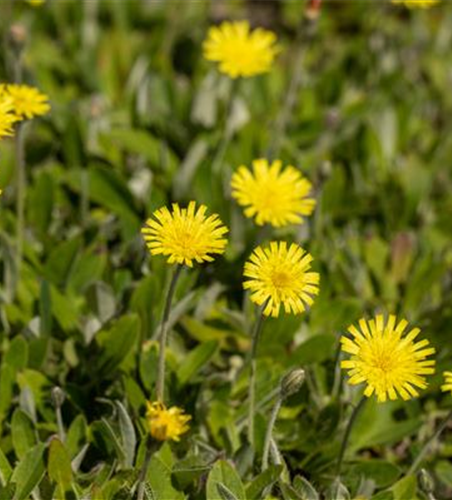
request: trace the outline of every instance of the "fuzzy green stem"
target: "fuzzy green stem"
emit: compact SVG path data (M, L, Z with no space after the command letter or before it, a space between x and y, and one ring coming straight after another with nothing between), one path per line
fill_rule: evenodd
M24 125L23 123L19 123L16 130L15 143L16 167L16 211L17 223L16 227L17 235L16 265L18 276L20 275L20 269L22 264L24 240L25 218L26 177L25 168L25 146Z
M231 129L229 121L232 114L235 95L239 86L239 79L234 79L232 82L228 97L226 108L223 119L222 134L212 162L212 170L215 174L221 171L221 166L229 144L232 138L233 131Z
M145 491L147 474L152 456L152 442L149 436L146 445L146 452L144 460L139 474L138 483L137 500L143 500Z
M182 269L182 265L177 265L174 271L166 298L161 325L159 340L159 348L158 369L156 385L156 396L158 401L164 402L165 371L165 354L167 341L168 327L168 322L173 298L178 279Z
M417 456L415 460L409 469L406 475L408 476L415 473L417 469L422 461L425 455L433 443L438 440L439 437L446 427L449 421L452 417L452 409L442 422L436 431L425 444Z
M358 403L354 408L351 415L347 425L341 445L336 468L336 477L340 477L341 469L347 446L352 429L355 422L364 405L367 398L363 395Z
M272 441L273 429L277 419L280 410L282 405L283 399L282 395L279 395L277 399L273 408L267 428L266 433L264 444L263 454L262 459L262 472L268 468L268 463L271 441Z
M254 446L254 425L255 403L256 368L256 358L257 348L265 317L264 312L266 305L265 303L261 308L252 336L252 342L250 354L250 376L248 398L249 403L248 422L248 441L250 445Z

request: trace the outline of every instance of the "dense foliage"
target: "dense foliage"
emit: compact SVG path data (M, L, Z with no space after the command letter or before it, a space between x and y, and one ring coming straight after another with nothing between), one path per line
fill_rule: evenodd
M166 378L167 402L191 414L190 429L178 442L153 443L145 496L154 499L256 499L271 495L283 499L362 498L405 500L426 497L427 483L434 481L434 499L452 497L452 434L449 426L427 451L422 464L428 472L421 478L406 472L452 405L451 395L440 392L443 370L451 370L452 270L452 6L448 1L419 11L383 1L326 1L317 20L304 18L306 2L51 0L40 6L6 0L0 2L1 37L0 82L14 81L20 68L23 80L49 95L52 111L25 124L27 193L23 261L17 267L15 188L16 158L14 138L0 142L0 185L2 189L0 219L0 499L132 499L149 440L145 401L155 399L158 332L172 269L161 256L150 256L139 230L155 209L177 202L185 207L191 199L204 204L229 227L227 252L210 263L182 270L171 313ZM348 385L340 368L339 339L350 324L379 313L407 318L436 349L436 373L418 399L381 402L368 398L352 430L340 479L335 477L336 460L352 406L360 399L362 387ZM265 319L258 351L254 453L247 440L248 351L257 309L243 290L243 266L255 246L275 239L298 243L314 257L312 269L320 274L320 293L308 313ZM305 223L278 228L256 226L231 196L232 172L260 157L278 158L298 168L313 184L317 207ZM202 44L210 25L226 19L243 19L276 32L281 51L268 74L231 81L203 58ZM295 367L306 370L303 387L284 401L274 429L269 469L260 473L266 429L282 377ZM295 98L287 116L282 112L289 96ZM297 87L293 97L288 90L295 71Z

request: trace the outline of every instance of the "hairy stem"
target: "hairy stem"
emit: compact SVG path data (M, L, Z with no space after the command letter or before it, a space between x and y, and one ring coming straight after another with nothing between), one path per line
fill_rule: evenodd
M280 394L277 399L273 408L267 428L266 433L264 444L263 454L262 461L262 472L268 468L268 463L271 441L272 441L273 429L283 401L283 398Z
M452 417L452 409L442 422L436 431L425 444L417 456L415 460L409 469L406 475L410 475L415 473L421 462L433 443L438 440L439 437L446 427L449 421Z
M137 500L143 500L145 491L147 474L152 456L152 445L151 440L149 436L146 445L146 452L145 456L139 476L138 481L138 485Z
M341 469L346 450L351 432L354 424L358 416L364 405L367 398L363 395L358 403L354 408L351 415L347 425L341 445L336 468L336 476L339 477L341 472Z
M156 385L156 392L157 400L162 402L164 401L165 371L165 354L167 341L168 327L168 321L176 285L182 269L182 265L177 265L174 271L166 298L159 337L159 348L158 369Z
M16 171L16 215L17 219L16 232L17 244L16 261L16 265L18 276L20 276L20 272L23 256L24 235L25 225L25 208L26 186L25 157L25 147L24 124L20 122L17 126L15 141Z
M254 443L254 424L255 402L256 367L256 356L257 348L265 316L264 317L264 312L266 304L264 304L261 308L258 318L256 322L252 337L252 344L250 354L250 376L248 398L249 403L248 422L248 441L253 447Z

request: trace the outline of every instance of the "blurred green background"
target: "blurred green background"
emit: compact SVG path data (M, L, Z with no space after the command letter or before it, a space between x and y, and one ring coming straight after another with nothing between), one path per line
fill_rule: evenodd
M39 483L38 498L48 500L60 490L65 498L126 499L143 457L145 434L144 405L154 394L156 348L155 339L170 269L161 258L148 256L139 231L146 218L161 205L192 200L207 204L230 228L230 243L224 258L183 274L172 315L168 380L171 403L185 408L193 417L191 433L176 446L165 445L153 459L149 480L156 499L206 498L204 482L215 461L224 457L234 463L241 479L223 471L231 491L248 491L256 474L244 454L247 374L242 368L249 346L249 330L256 311L242 291L242 264L257 243L274 238L298 242L314 256L314 269L321 274L321 293L308 315L267 320L259 351L257 441L260 448L280 376L292 367L303 366L309 375L302 391L284 405L274 435L286 463L284 472L287 484L302 475L320 492L328 491L349 405L360 393L343 384L336 363L339 336L351 322L378 312L399 314L418 326L437 349L437 374L419 400L378 405L370 400L353 433L343 480L352 498L359 492L369 498L394 499L423 498L414 478L400 479L438 420L452 405L450 396L440 394L441 370L452 369L451 334L452 302L452 4L446 1L431 9L409 9L383 1L326 1L315 29L304 30L305 1L49 1L40 7L4 0L0 4L1 35L0 82L12 81L18 54L11 45L11 28L25 37L22 59L25 80L50 96L52 113L27 125L27 234L25 261L19 277L15 268L14 143L8 140L0 144L0 185L3 189L0 223L0 324L0 498L26 499ZM300 87L276 156L298 167L314 184L318 208L307 224L278 230L257 230L231 198L229 183L232 170L267 154L294 70L300 66ZM218 173L210 169L221 137L231 83L202 58L202 44L209 26L224 19L243 19L275 31L282 49L272 73L239 82L228 127L234 132ZM452 497L452 432L448 431L427 457L426 466L435 479L438 498ZM61 415L68 434L65 444L49 445L55 459L49 460L48 439L58 431L50 390L57 385L66 393ZM275 495L293 499L300 482L286 490L275 487Z

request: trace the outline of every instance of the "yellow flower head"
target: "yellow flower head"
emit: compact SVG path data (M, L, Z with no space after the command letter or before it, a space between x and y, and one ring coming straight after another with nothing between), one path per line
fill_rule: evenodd
M245 278L249 278L243 285L245 289L251 290L251 300L258 305L266 304L264 311L264 315L277 317L282 304L286 313L300 314L305 311L306 305L311 306L315 300L311 297L318 294L319 274L315 272L309 272L312 256L293 242L288 249L286 242L271 242L267 248L257 247L245 264L244 273Z
M18 121L18 117L14 113L14 108L12 100L8 97L3 96L0 88L0 139L13 135L13 126L16 121Z
M444 392L450 392L452 395L452 372L448 371L445 371L443 374L445 383L441 386L441 390Z
M187 208L181 209L177 203L172 205L172 213L165 207L158 209L153 215L155 219L148 219L142 233L152 255L161 254L168 257L168 263L186 264L189 268L193 266L193 260L199 263L214 260L209 254L223 254L228 240L222 237L229 231L223 224L216 213L206 218L207 206L201 205L196 211L196 202L192 201Z
M244 213L247 217L255 219L256 224L261 225L268 223L275 227L285 226L292 223L299 224L304 222L303 216L308 216L313 212L316 201L308 196L313 186L294 166L288 166L283 169L281 161L277 160L270 165L266 159L253 160L251 172L247 167L242 166L233 174L231 182L233 196L241 206L245 207Z
M407 7L411 8L414 7L427 8L439 3L441 1L439 0L392 0L393 5L394 4L402 4Z
M164 404L160 402L148 402L146 415L151 436L160 441L171 440L178 441L180 440L180 436L189 430L189 426L186 424L190 421L191 416L184 414L183 410L177 407L166 408Z
M28 4L29 4L34 7L37 7L43 5L45 2L45 0L26 0Z
M341 367L348 370L350 378L348 383L353 384L367 383L364 393L369 398L374 392L379 402L385 402L388 398L395 401L399 394L404 401L419 395L416 388L425 389L427 385L424 375L433 374L435 361L425 359L436 351L433 347L428 347L428 340L413 342L420 332L420 328L413 328L407 335L403 334L409 322L402 320L396 325L396 316L390 315L386 324L382 315L377 315L375 319L368 321L362 318L359 322L359 329L352 325L348 330L353 337L341 336L342 351L351 354L351 359L342 361Z
M279 50L275 44L276 36L273 32L260 28L251 31L248 21L240 21L236 22L224 22L219 26L209 28L207 39L203 43L204 56L207 60L219 63L219 71L232 78L249 77L268 72Z
M11 98L14 109L14 111L20 119L30 119L36 116L40 116L45 114L50 110L50 106L48 102L48 96L40 92L37 88L26 85L9 84L3 86L0 92L3 95Z

